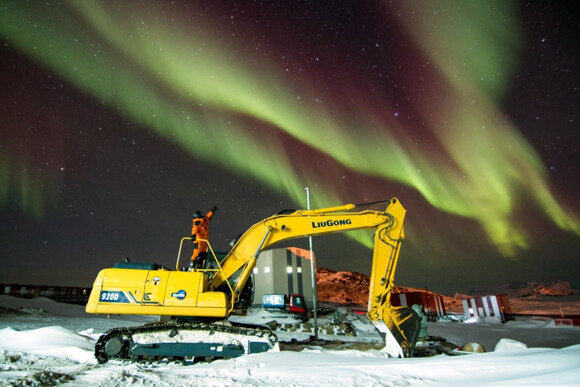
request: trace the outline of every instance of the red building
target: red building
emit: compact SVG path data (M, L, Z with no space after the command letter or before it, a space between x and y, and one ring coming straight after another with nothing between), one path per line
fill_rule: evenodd
M429 320L435 320L439 317L445 316L446 314L442 295L431 292L414 291L416 292L391 293L391 304L394 306L407 306L411 307L414 305L420 305L422 308L424 313Z
M502 322L506 322L506 315L511 314L511 309L507 295L503 294L499 295L491 295L466 299L462 300L465 318L477 316L480 317L498 317Z

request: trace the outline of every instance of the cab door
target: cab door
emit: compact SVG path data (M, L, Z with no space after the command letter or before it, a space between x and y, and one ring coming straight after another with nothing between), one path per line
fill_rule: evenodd
M169 274L169 271L163 270L153 270L148 273L144 288L144 292L142 300L142 305L164 305L165 290L167 286L167 282Z

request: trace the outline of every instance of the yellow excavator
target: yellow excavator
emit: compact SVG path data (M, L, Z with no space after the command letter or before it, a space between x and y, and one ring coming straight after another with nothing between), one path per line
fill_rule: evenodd
M136 327L115 328L101 335L95 347L95 355L99 362L105 362L109 359L144 359L171 358L191 361L196 358L226 358L278 349L277 337L266 327L253 325L235 324L227 320L230 315L251 306L253 294L252 273L261 252L280 242L296 238L343 232L361 229L374 229L374 245L368 309L368 317L384 338L386 351L389 356L398 357L410 356L417 340L420 328L420 318L410 307L392 307L390 300L394 276L404 233L403 222L406 211L397 198L386 201L361 204L353 204L310 210L286 210L256 223L234 241L232 249L223 257L218 257L209 244L209 254L204 268L180 269L180 257L184 242L192 240L188 236L181 239L175 270L151 263L117 262L113 268L101 270L94 283L86 309L87 313L102 314L164 315L166 321ZM357 212L356 208L384 202L388 203L384 211L365 210Z

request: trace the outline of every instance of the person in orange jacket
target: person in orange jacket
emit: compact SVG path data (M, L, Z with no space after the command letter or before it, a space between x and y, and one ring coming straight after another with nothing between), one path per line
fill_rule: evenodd
M205 216L202 216L200 211L196 211L193 215L193 222L191 236L193 243L193 254L191 258L191 262L190 267L201 268L203 267L207 254L207 241L209 238L209 223L218 207L214 206Z

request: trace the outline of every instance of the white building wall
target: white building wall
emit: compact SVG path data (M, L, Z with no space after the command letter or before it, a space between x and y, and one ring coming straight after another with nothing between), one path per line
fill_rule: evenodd
M445 315L445 309L442 297L435 295L435 300L437 315L439 317L441 317Z
M470 299L472 311L473 316L480 316L480 314L478 308L476 304L475 299L471 298L473 299Z
M403 293L399 293L400 305L403 306L408 306L407 304L406 295Z
M495 296L490 296L491 303L492 305L493 315L499 318L504 322L504 317L502 312L501 312L497 298L497 296L493 295Z
M271 250L260 254L254 269L254 304L261 304L263 295L266 294L273 293L275 280L272 271L272 257Z
M273 249L260 252L254 270L254 304L261 304L263 295L266 294L285 294L296 293L304 295L308 304L312 304L312 285L310 260L302 258L285 248Z
M490 311L489 304L489 296L486 296L481 298L482 300L484 311L484 316L490 316L492 315Z
M462 303L464 312L464 319L466 320L470 318L471 316L469 305L467 300L466 299L462 299Z

